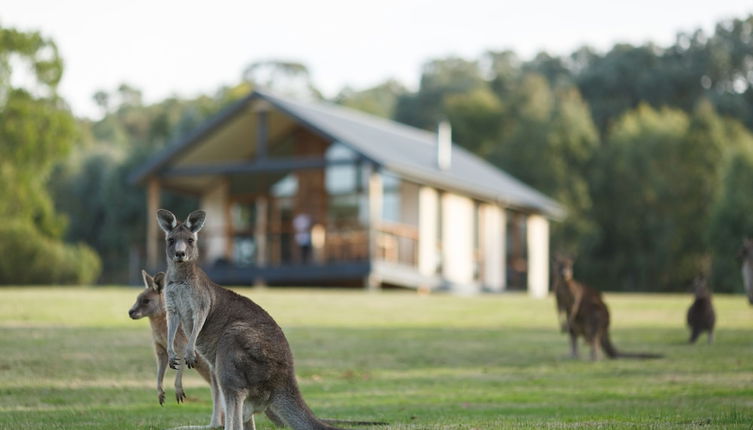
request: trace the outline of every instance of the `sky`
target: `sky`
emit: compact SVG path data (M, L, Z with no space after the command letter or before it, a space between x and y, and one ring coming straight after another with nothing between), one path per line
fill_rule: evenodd
M394 77L412 89L418 84L422 64L432 58L454 55L475 59L486 51L510 49L526 59L541 51L564 55L585 44L604 51L617 42L672 44L677 32L701 28L710 33L718 20L744 17L753 12L751 0L634 0L626 3L597 0L543 1L466 0L456 1L402 0L307 0L239 1L149 0L112 1L100 0L0 0L0 26L39 31L56 41L66 64L60 91L78 116L98 117L98 110L91 97L98 90L115 90L123 81L143 91L145 102L154 102L171 95L188 96L213 92L221 86L237 83L245 66L259 60L277 59L299 61L308 66L316 86L330 98L346 85L360 90Z

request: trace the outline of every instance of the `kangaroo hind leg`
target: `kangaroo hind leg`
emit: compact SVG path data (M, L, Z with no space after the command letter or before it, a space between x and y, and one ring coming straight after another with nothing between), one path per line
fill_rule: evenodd
M238 390L239 391L222 388L225 402L225 423L224 430L243 430L243 407L246 396L246 392Z

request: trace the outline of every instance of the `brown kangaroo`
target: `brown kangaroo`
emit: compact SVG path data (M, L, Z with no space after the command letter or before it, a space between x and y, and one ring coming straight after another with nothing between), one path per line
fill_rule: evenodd
M157 386L159 404L164 404L165 393L162 385L168 362L167 347L167 327L163 293L165 275L162 271L152 277L142 270L142 277L146 288L139 294L134 304L128 312L130 317L135 320L148 316L151 328L157 362ZM195 367L197 371L212 387L213 406L212 424L221 425L222 415L221 399L218 394L217 384L213 382L209 364L200 357ZM182 366L178 367L175 380L176 399L180 404L186 397L182 384ZM177 332L175 341L181 349L187 342L185 335L181 332Z
M601 348L608 358L661 358L658 354L628 353L618 351L611 341L609 334L610 314L600 292L576 281L573 277L573 260L565 258L559 258L556 264L556 281L554 286L558 312L561 308L566 314L564 328L570 335L571 354L573 358L579 357L578 348L578 338L582 336L591 347L591 360L598 360L598 350Z
M573 297L566 284L563 283L563 277L557 275L561 272L560 263L564 257L557 257L553 266L554 280L553 289L557 314L561 332L569 332L569 327L568 323L570 310L573 305Z
M695 343L698 338L704 331L708 331L708 344L713 343L714 334L713 334L715 323L715 313L712 302L712 296L711 292L707 287L705 277L699 276L694 279L693 284L695 292L695 299L687 313L687 323L691 331L689 343Z
M267 312L251 300L212 282L198 265L197 233L203 227L206 215L203 211L193 211L184 222L178 222L175 216L167 210L158 210L157 221L166 234L166 253L168 265L165 290L167 317L167 343L168 363L171 368L178 368L179 359L175 351L175 339L179 324L188 338L183 359L190 369L198 364L197 351L210 365L224 397L225 413L224 430L242 430L244 408L249 412L248 428L254 429L253 413L266 412L276 425L286 424L295 430L339 430L317 418L302 399L295 376L292 353L281 328Z

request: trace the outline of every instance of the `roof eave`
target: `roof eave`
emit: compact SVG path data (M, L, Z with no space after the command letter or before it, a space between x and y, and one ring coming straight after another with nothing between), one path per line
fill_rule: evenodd
M315 133L328 140L334 141L339 139L315 124L301 117L277 102L275 98L260 90L256 89L240 100L225 109L207 122L201 127L187 137L178 139L172 142L149 162L134 171L129 177L129 183L143 185L148 177L155 175L157 171L183 152L197 144L242 111L250 102L257 98L262 99L273 105L276 109L294 119ZM347 142L342 142L355 151L364 159L374 164L381 165L381 163Z
M540 197L544 201L540 204L530 204L522 202L516 202L505 196L499 193L485 192L472 184L462 184L452 180L438 180L436 176L427 173L423 173L415 168L391 164L383 166L387 169L397 173L404 178L439 188L462 193L479 199L498 204L505 207L541 214L553 221L560 221L565 218L566 212L562 206L550 198L542 194Z
M206 122L194 132L185 137L178 138L170 143L159 153L144 165L137 169L129 175L129 183L136 184L142 185L148 177L157 174L157 170L161 168L180 154L200 142L227 122L243 110L250 101L257 97L256 92L252 92L223 110L214 117Z

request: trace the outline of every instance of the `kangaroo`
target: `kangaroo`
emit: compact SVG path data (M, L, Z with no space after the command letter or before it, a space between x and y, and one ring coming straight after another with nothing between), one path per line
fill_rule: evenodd
M742 246L738 254L741 264L741 269L744 287L745 288L749 304L753 305L753 239L745 238Z
M608 358L661 358L658 354L628 353L618 351L611 341L609 334L610 315L607 305L603 300L601 292L578 282L573 277L573 263L571 259L562 258L557 261L556 270L555 296L558 302L558 309L562 308L566 310L565 326L570 336L571 354L573 358L578 358L578 338L582 336L591 347L590 359L594 361L598 359L598 350L601 348Z
M142 270L142 277L146 288L138 296L135 303L128 312L130 317L135 320L145 317L149 318L157 361L157 384L158 398L160 405L164 404L165 394L162 383L168 363L167 344L167 332L166 313L164 303L163 289L165 282L165 275L162 271L152 277ZM213 406L212 422L221 425L223 413L216 383L213 380L209 364L200 357L195 367L197 371L212 388ZM186 396L182 386L182 367L178 366L175 381L176 400L179 404L184 401ZM185 335L180 331L176 336L175 342L182 348L187 342Z
M708 331L708 344L713 343L714 334L713 334L715 323L715 313L712 302L712 296L711 292L707 287L705 277L699 276L694 279L693 283L695 291L695 299L687 313L687 323L691 331L689 343L695 343L698 338L704 331Z
M555 304L561 332L569 332L568 322L569 318L569 311L573 304L572 296L569 291L567 285L562 281L562 277L558 276L554 276L553 290L555 297ZM559 273L558 263L559 265L560 258L558 257L553 268L553 273Z
M245 428L255 429L253 413L265 412L276 425L287 425L295 430L340 430L316 418L301 396L295 377L292 353L281 328L267 312L251 300L212 282L197 264L198 257L197 234L204 225L206 216L203 211L193 211L184 222L179 222L170 211L160 209L157 213L157 220L166 237L167 268L165 294L167 317L167 345L168 365L176 370L180 362L175 350L175 339L179 324L187 337L183 359L187 367L192 368L198 364L197 351L210 365L224 398L225 414L224 430L239 430L243 428L243 412L246 407L250 417Z

